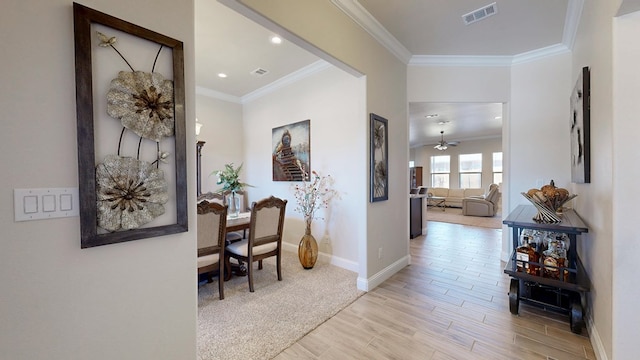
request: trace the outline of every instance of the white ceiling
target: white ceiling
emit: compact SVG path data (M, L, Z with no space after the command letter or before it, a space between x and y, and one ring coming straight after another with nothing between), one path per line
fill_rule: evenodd
M196 85L201 89L206 89L240 99L248 94L319 60L316 56L287 41L279 45L271 44L270 37L275 34L214 0L195 0L195 7ZM249 74L258 67L270 72L260 77ZM216 75L221 72L229 76L223 79Z
M561 43L563 39L564 24L567 12L568 0L455 0L404 0L400 1L376 0L358 0L361 5L413 55L512 56ZM466 26L461 16L495 2L497 14Z
M533 56L542 56L554 51L565 51L571 47L582 0L496 0L497 14L466 26L462 19L463 15L490 4L492 0L330 0L340 9L349 15L402 60L411 64L469 61L508 64ZM240 102L283 78L316 64L321 59L286 40L281 45L272 45L269 40L273 33L214 0L195 0L196 80L197 92ZM435 144L440 140L440 131L445 130L445 140L458 141L501 136L501 110L502 104L466 104L410 103L410 147ZM258 67L270 71L260 78L249 74ZM440 114L437 119L425 119L426 114ZM229 77L222 79L217 77L218 72L225 72ZM436 124L441 120L450 121L443 126Z

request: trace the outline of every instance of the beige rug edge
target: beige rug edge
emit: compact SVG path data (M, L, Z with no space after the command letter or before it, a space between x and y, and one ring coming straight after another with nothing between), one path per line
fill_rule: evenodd
M304 270L299 263L296 252L283 251L282 270L283 281L277 281L274 258L265 260L263 270L255 270L254 277L255 293L249 293L246 277L234 277L225 284L225 300L218 300L217 278L212 283L198 286L198 360L221 359L271 359L349 305L365 293L356 288L357 273L326 263L319 262L313 269Z
M426 212L425 220L430 221L452 223L470 226L474 226L498 229L502 229L502 215L499 211L494 217L486 217L466 216L462 215L462 208L446 208L444 212L439 208L430 208Z

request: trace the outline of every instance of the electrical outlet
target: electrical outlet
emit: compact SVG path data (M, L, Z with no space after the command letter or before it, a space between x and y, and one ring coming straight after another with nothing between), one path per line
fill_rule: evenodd
M382 257L383 248L381 246L378 251L378 259L381 259Z

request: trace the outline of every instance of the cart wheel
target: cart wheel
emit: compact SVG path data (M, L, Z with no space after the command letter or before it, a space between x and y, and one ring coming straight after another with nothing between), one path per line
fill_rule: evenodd
M515 279L511 279L510 285L509 296L509 306L510 312L514 315L518 315L519 309L519 290L520 292L519 285L519 280Z
M583 309L579 299L571 301L570 316L570 327L572 332L576 334L580 334L584 325L583 314Z

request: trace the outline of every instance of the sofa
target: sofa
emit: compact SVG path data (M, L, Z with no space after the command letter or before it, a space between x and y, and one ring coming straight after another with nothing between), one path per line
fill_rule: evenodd
M428 188L427 192L429 197L433 196L445 198L444 206L449 207L453 207L462 208L462 203L464 198L468 197L477 196L481 196L485 193L483 189L453 189L438 187L434 187L432 188Z

